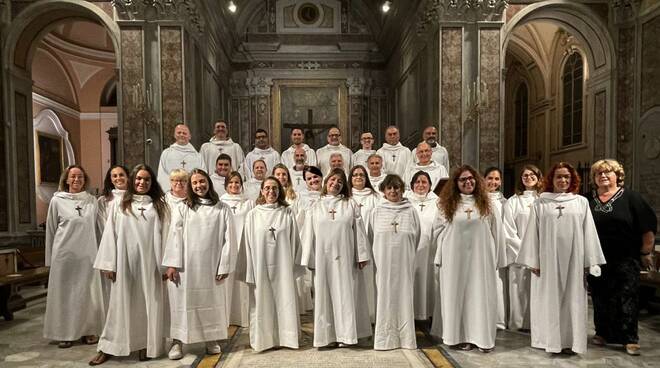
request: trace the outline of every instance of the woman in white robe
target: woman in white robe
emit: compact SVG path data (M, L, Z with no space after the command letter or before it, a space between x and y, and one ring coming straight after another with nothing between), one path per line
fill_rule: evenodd
M174 340L167 357L174 360L183 358L182 344L206 342L206 354L214 355L221 352L218 340L227 339L228 327L225 292L227 285L225 281L228 275L234 271L236 253L235 236L231 218L231 211L225 203L220 202L214 189L211 179L206 172L200 169L195 169L191 171L187 185L188 194L181 214L172 213L171 233L166 244L163 260L163 266L167 267L169 306L170 306L170 326L169 337Z
M416 252L420 237L420 222L417 213L410 202L403 197L405 185L398 175L387 175L379 187L385 198L371 213L368 228L369 239L372 244L376 286L376 320L374 338L374 350L387 350L399 348L416 349L416 332L415 334L413 291Z
M98 341L97 337L102 331L105 314L100 273L92 268L96 254L99 238L96 227L96 217L98 210L98 203L92 195L86 192L88 177L82 167L75 165L68 167L60 178L59 191L55 193L49 205L45 233L45 265L50 268L44 325L44 338L59 341L58 348L70 348L75 340L82 338L84 343L94 344Z
M493 213L499 217L499 222L503 224L503 206L506 201L500 190L502 182L502 174L500 169L495 167L491 167L485 170L484 177L486 186L493 208ZM509 262L506 267L497 270L497 328L500 329L506 329L508 324L507 320L509 307L508 306L509 297L508 284L508 266Z
M169 174L170 190L165 195L165 200L168 205L170 210L173 214L179 211L179 216L183 210L183 209L187 195L187 184L189 176L188 172L182 169L176 169L171 171L170 176ZM166 234L169 235L169 230Z
M357 165L350 169L348 180L352 198L358 205L365 229L368 227L367 221L369 220L371 212L381 200L380 194L372 185L369 179L367 170L361 165ZM371 323L375 323L376 298L375 289L374 267L373 262L368 262L362 270L362 275L365 281L364 283L365 287L364 293L366 294L369 313ZM371 244L368 244L370 260L373 258Z
M406 192L406 196L417 212L420 220L421 231L420 242L417 248L415 263L414 298L415 320L428 320L433 314L438 285L438 280L436 274L436 268L433 261L436 253L436 240L433 236L433 228L438 214L437 195L430 191L432 181L430 175L422 170L412 174L410 185L412 191Z
M161 267L162 257L162 222L166 220L168 209L154 172L147 165L138 165L131 172L128 189L121 201L113 202L108 212L108 218L93 268L103 271L113 283L111 288L109 308L104 328L97 347L98 354L90 361L90 365L102 364L112 356L127 356L133 351L139 351L139 360L145 360L159 356L164 350L164 334L167 329L166 309L163 297L163 276L166 270Z
M361 271L370 259L366 235L359 209L355 203L351 200L343 169L332 169L325 180L321 198L310 210L302 232L301 240L303 249L301 264L311 270L315 271L314 284L315 295L314 320L314 347L321 347L336 343L351 345L357 344L359 338L371 336L371 327ZM335 234L331 238L326 234Z
M280 163L275 165L273 169L273 176L275 176L283 187L285 193L285 197L290 206L293 204L297 198L297 195L294 188L289 170L284 164Z
M234 171L229 174L225 183L226 193L221 196L220 200L228 206L231 211L236 239L236 252L239 252L245 219L248 212L254 208L254 201L247 199L242 192L242 178L239 172ZM249 289L247 285L236 278L236 273L231 273L227 281L227 305L229 324L245 327L249 327Z
M533 205L527 227L516 263L529 267L533 273L531 285L531 347L543 349L550 353L581 354L586 352L587 344L587 292L584 273L589 272L596 277L601 273L598 265L606 263L587 198L576 194L580 186L580 179L575 169L568 163L561 162L554 165L547 175L545 191Z
M472 350L475 346L485 353L490 352L495 347L497 308L496 270L506 265L505 242L500 222L486 191L483 179L473 167L465 165L456 169L447 183L443 188L440 197L440 213L446 223L437 240L437 249L434 262L439 268L439 276L441 300L441 320L435 315L431 332L436 335L441 329L443 342L453 348L464 350ZM442 323L439 329L437 323Z
M301 253L298 229L293 213L286 202L284 193L278 180L272 176L265 179L255 208L247 214L240 250L237 278L245 281L250 287L252 294L250 305L250 346L258 352L279 346L295 349L299 348L300 323L296 296L295 279L302 269L300 262Z
M531 274L529 269L513 263L517 257L528 221L532 205L544 188L541 171L535 165L524 165L521 176L516 185L516 194L510 197L504 205L504 214L503 225L507 246L507 263L509 263L509 316L508 325L509 329L528 331L530 327L530 288Z

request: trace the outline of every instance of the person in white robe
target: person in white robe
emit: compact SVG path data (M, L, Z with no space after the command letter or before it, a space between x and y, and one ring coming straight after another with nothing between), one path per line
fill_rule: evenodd
M240 252L240 246L242 238L245 219L248 212L254 208L254 201L248 199L242 192L242 178L239 172L231 172L227 178L226 193L221 196L220 200L228 206L231 211L233 225L238 247L237 252ZM227 283L227 301L228 319L230 324L242 327L249 327L249 301L250 293L248 285L236 278L236 272L230 274Z
M437 128L433 126L427 126L423 131L422 136L422 140L430 145L432 150L432 160L438 164L444 166L447 172L449 172L451 168L447 149L438 143L437 134ZM412 150L412 156L413 158L417 157L416 152L417 148Z
M199 168L207 170L201 155L197 151L190 142L191 137L189 129L186 125L180 124L175 127L174 136L175 142L163 151L160 157L158 169L158 175L157 179L163 191L166 192L170 190L169 173L175 169L182 169L188 172L194 169Z
M516 186L516 193L508 199L503 208L503 224L507 245L507 258L509 265L509 313L508 328L514 330L530 331L530 302L531 272L526 268L513 263L517 257L529 218L532 206L543 189L542 175L540 170L535 165L525 165Z
M437 239L437 250L433 261L439 268L440 300L441 316L434 317L431 331L432 335L442 337L444 344L463 350L470 350L477 346L481 352L488 353L494 348L497 328L497 291L496 287L497 269L506 266L505 240L501 228L500 217L496 214L486 191L484 181L475 169L467 164L454 171L451 178L443 188L440 197L440 213L444 225Z
M403 195L405 185L398 175L388 175L383 181L380 188L385 198L371 213L368 223L368 236L372 246L376 285L376 319L374 337L374 350L387 350L399 348L417 349L414 319L414 285L415 257L420 238L420 220L412 204Z
M361 148L352 155L352 167L360 165L367 168L367 161L370 155L377 153L375 152L377 151L373 149L374 139L372 132L363 132L360 137Z
M406 173L404 180L408 190L413 190L409 186L412 180L412 178L417 172L422 171L427 173L431 179L431 190L433 190L441 179L445 179L449 177L448 173L444 166L439 164L432 159L431 152L431 147L425 141L417 145L416 158L418 159L408 167Z
M277 164L273 170L273 176L276 177L282 186L285 193L285 197L289 205L292 205L297 200L297 195L292 182L289 170L284 164L280 163L281 164Z
M188 184L189 191L181 214L174 212L162 263L167 269L167 283L170 311L170 324L169 337L173 339L172 346L168 354L169 359L175 360L183 357L182 344L205 342L207 355L219 354L221 350L218 340L228 339L227 299L225 294L227 287L226 279L234 270L237 254L237 248L231 212L228 206L219 201L210 178L205 171L197 169L190 173Z
M228 136L229 132L229 128L227 122L223 120L217 120L214 125L214 135L210 138L209 142L205 142L200 148L200 153L207 169L210 171L215 167L219 154L225 154L229 156L231 160L231 170L238 171L245 158L243 150L239 144L234 142L231 137Z
M417 212L420 221L421 235L415 259L414 297L415 319L421 321L428 320L433 314L438 286L438 281L434 259L436 252L436 240L433 236L433 226L436 221L438 212L437 195L431 191L431 179L428 173L420 171L412 176L410 185L412 190L405 193L405 197L409 200L413 207Z
M341 143L341 132L338 127L333 127L328 130L327 139L328 144L316 151L317 161L318 166L324 175L330 172L330 157L332 153L341 153L343 160L343 168L345 172L348 172L352 164L351 159L352 155L352 151Z
M266 175L273 172L272 171L275 165L280 162L280 154L270 146L268 134L264 129L257 129L255 133L255 148L246 155L243 165L243 173L246 180L253 178L255 176L254 169L254 163L257 161L264 161L266 168Z
M314 347L321 347L338 343L350 345L357 344L359 338L371 336L371 327L365 292L364 278L361 271L370 259L366 234L359 209L350 198L349 188L346 184L346 177L342 168L332 169L325 181L321 198L310 210L301 235L302 251L301 264L314 272ZM325 236L329 233L337 235L332 237Z
M371 211L378 205L382 199L378 191L375 190L370 182L366 169L361 165L357 165L352 167L348 179L353 201L357 204L366 230L368 226L367 222L370 218ZM365 281L365 291L369 313L370 322L375 323L376 300L374 270L373 262L368 262L362 270L362 274ZM372 259L371 246L369 243L369 255Z
M85 191L88 184L88 178L83 168L77 165L71 165L65 170L60 180L59 191L55 193L50 202L47 215L45 237L45 266L50 267L43 333L45 338L58 341L58 348L71 348L73 341L82 338L84 343L95 344L102 330L105 313L100 273L92 268L96 254L99 237L96 225L98 206L97 200L90 194Z
M255 201L258 197L260 193L262 183L266 176L267 171L267 167L265 161L261 160L257 160L253 162L252 168L253 176L246 181L244 185L244 192L246 197L251 200Z
M587 348L587 291L584 279L586 271L598 277L601 270L598 266L606 263L588 202L585 197L575 194L579 187L580 178L574 168L569 163L561 162L553 166L548 174L545 191L533 205L516 263L530 268L533 274L531 285L531 346L551 353L580 354L585 353Z
M294 152L294 159L295 163L290 171L291 180L294 189L296 193L300 193L307 190L307 187L304 176L304 169L306 166L306 155L305 150L301 148L297 148Z
M369 179L373 187L377 191L379 191L380 184L386 176L386 174L383 170L383 160L381 156L377 154L373 154L368 157L367 164Z
M189 176L187 171L182 169L176 169L171 171L169 176L170 186L171 189L165 194L165 201L169 208L171 213L182 212L182 208L185 206L184 202L187 196L187 183ZM169 229L168 231L169 221L168 224L164 224L164 228L167 236L169 235Z
M277 179L269 176L263 183L261 193L257 201L257 206L247 214L240 248L237 277L248 284L252 293L250 305L250 346L257 352L280 346L295 349L299 348L300 322L296 298L295 279L302 269L300 265L301 250L298 228L292 212L285 200L283 191Z
M212 181L214 190L219 197L225 193L225 182L226 178L232 170L232 161L230 156L226 154L220 154L218 157L214 166L216 170L212 173L209 173Z
M146 360L157 357L162 354L164 347L164 334L167 329L166 304L163 298L164 293L163 276L166 270L161 266L162 256L162 223L167 221L168 208L154 172L147 165L138 165L131 172L128 189L121 201L113 202L108 211L108 218L94 264L94 268L102 271L112 282L109 307L103 330L97 346L98 354L90 361L90 365L102 364L112 356L127 356L133 351L139 351L139 360Z
M497 329L506 329L508 325L507 319L509 312L509 308L508 303L509 299L508 280L508 265L514 261L512 259L509 263L509 259L507 256L507 267L498 269L497 274ZM500 223L503 223L503 205L507 201L500 191L502 180L502 174L499 168L494 167L490 167L485 170L484 177L487 191L490 199L494 214L499 216Z
M307 145L304 141L304 131L300 128L293 128L291 131L291 140L292 144L289 148L282 152L281 157L281 163L285 165L290 171L296 164L295 157L295 151L298 149L302 149L305 153L306 160L303 165L315 166L317 165L316 154L314 150Z
M386 141L381 148L377 150L377 154L382 157L383 161L384 170L386 174L395 174L403 179L409 166L413 163L411 150L401 144L399 129L394 126L390 126L386 129L385 138Z

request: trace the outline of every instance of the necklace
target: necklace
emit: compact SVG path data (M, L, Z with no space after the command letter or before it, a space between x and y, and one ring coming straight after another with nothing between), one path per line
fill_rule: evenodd
M599 212L605 213L609 213L613 211L612 203L623 195L624 189L620 188L606 203L601 202L596 190L593 191L593 197L595 201L594 211Z

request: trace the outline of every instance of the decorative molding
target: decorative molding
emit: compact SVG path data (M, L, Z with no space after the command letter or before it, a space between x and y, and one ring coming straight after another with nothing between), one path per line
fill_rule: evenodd
M641 8L641 4L642 0L612 0L610 3L613 13L614 23L619 24L626 23L635 19L639 15Z
M43 39L44 42L57 49L66 53L80 57L84 57L90 59L94 59L95 61L111 63L114 65L116 61L116 56L114 52L100 50L78 45L55 35L54 33L48 33Z
M367 79L360 77L349 77L346 81L346 85L348 88L348 92L349 96L359 96L368 94L369 89L372 83L371 79Z
M247 86L248 90L248 94L252 96L270 96L271 92L271 87L273 86L273 82L272 78L258 77L251 77L246 79L245 85Z
M183 20L187 28L194 31L198 36L205 33L206 20L199 10L198 0L111 0L113 6L117 11L119 18L125 20L172 20L179 21Z
M436 24L440 22L464 22L487 21L501 21L505 9L508 5L508 0L431 0L426 6L421 18L417 24L417 34L424 33L432 28Z
M37 93L33 92L32 97L33 102L37 103L52 109L74 118L80 118L80 112L68 106Z

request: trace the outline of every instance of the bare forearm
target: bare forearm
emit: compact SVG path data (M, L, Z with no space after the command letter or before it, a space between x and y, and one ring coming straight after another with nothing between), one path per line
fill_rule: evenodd
M644 233L642 237L642 247L640 251L643 254L649 254L654 251L655 234L653 232L649 231L649 232Z

